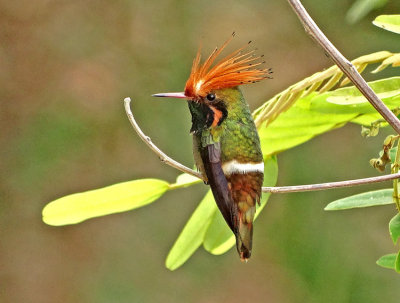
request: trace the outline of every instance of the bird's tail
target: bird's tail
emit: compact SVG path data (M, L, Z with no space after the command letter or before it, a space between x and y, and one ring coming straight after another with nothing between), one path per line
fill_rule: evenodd
M255 206L250 208L244 213L239 213L239 223L238 229L236 235L236 242L237 250L242 261L246 261L250 258L252 250L253 223L253 221L255 210Z

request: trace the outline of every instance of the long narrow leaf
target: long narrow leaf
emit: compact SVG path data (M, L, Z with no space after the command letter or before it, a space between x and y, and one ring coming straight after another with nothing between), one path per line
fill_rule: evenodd
M397 241L400 236L400 215L398 214L397 214L390 220L389 225L389 229L390 235L394 244L396 245Z
M98 189L66 196L49 203L44 208L42 213L44 223L51 225L58 226L62 225L75 224L91 218L97 217L130 210L146 205L154 201L164 194L169 188L169 183L158 179L143 179L116 184Z
M351 106L338 106L334 109L342 109L342 111L338 110L334 112L343 113L374 113L375 110L365 97L361 94L359 90L353 86L353 87L340 88L334 91L320 95L313 100L315 105L329 105L324 103L316 104L315 102L317 99L325 99L327 102L339 105L353 105ZM368 83L374 91L385 103L387 105L392 108L398 106L400 95L400 77L394 77L390 78L374 81ZM318 110L317 106L312 107L312 110ZM393 100L397 95L399 97Z
M298 145L307 141L318 135L343 125L347 122L356 117L358 113L346 113L333 115L330 113L325 114L318 111L314 111L310 109L310 101L318 94L314 93L298 100L288 111L283 113L266 128L263 123L259 129L260 139L264 156L275 154ZM325 102L323 99L319 102Z
M181 266L197 249L203 241L206 231L217 209L217 208L210 190L200 203L192 215L177 239L169 253L166 260L166 267L171 270L174 270Z
M325 208L325 210L343 210L347 209L367 207L383 205L392 204L394 199L392 197L393 193L393 189L382 189L384 190L379 190L367 192L351 196L334 201L328 204Z
M373 22L373 24L386 30L391 31L395 33L400 34L400 15L379 15Z

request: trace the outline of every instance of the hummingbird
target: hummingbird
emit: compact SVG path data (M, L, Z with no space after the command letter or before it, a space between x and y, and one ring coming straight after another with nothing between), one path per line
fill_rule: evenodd
M264 163L258 133L248 105L245 100L239 86L260 81L266 78L270 78L271 70L260 68L262 55L257 57L254 50L246 50L247 45L243 46L224 58L216 62L217 58L234 36L234 33L220 48L216 47L205 61L201 63L201 48L197 53L192 66L191 71L183 92L154 94L153 97L165 97L186 99L192 119L192 124L190 132L193 136L193 154L196 166L204 178L206 184L210 186L216 203L226 222L236 238L236 247L241 260L246 261L250 258L252 251L253 222L256 209L256 204L260 202L264 173Z

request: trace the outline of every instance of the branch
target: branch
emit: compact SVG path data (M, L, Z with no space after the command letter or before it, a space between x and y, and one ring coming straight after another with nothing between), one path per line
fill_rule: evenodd
M375 177L345 181L316 184L292 186L276 187L263 187L262 192L277 193L301 192L308 191L313 191L336 188L353 186L374 183L386 181L400 178L400 173L393 174ZM200 179L204 180L201 174L185 166L169 157L156 146L147 135L144 134L135 120L130 108L131 99L128 97L124 99L125 111L132 126L141 139L146 143L153 152L157 154L161 161L176 169Z
M306 31L325 51L343 72L353 83L367 99L372 105L393 128L400 135L400 122L394 113L390 111L369 86L350 61L347 60L335 47L327 38L312 19L299 0L287 0L299 18Z
M368 184L381 182L395 179L400 178L400 173L392 174L374 177L344 181L323 183L319 184L300 185L294 186L272 187L263 187L262 190L263 192L278 193L302 192L309 191L314 191L345 187L349 187L354 186Z
M124 105L126 113L131 124L134 129L139 136L147 145L150 149L158 155L161 161L172 167L185 173L189 174L202 180L204 180L203 176L199 173L193 170L174 160L168 156L163 152L151 141L150 137L146 136L140 128L135 120L130 108L131 99L128 97L124 99Z

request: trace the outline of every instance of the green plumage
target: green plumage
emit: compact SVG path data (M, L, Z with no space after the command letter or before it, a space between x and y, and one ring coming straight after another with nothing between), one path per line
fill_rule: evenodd
M263 160L258 134L248 106L239 88L235 87L212 91L213 99L204 98L199 102L188 101L188 105L192 116L193 152L196 165L209 182L218 206L228 224L236 236L238 253L243 261L251 256L253 222L256 204L260 200L263 175L262 171L251 171L253 165L259 165ZM227 164L226 170L224 170L224 164ZM251 170L246 173L246 169Z
M227 104L228 117L226 119L220 126L222 130L220 138L222 149L222 162L230 161L234 159L240 162L260 162L263 160L259 138L250 110L239 88L230 88L228 89L224 89L219 92Z
M222 162L226 162L232 160L236 160L241 163L252 162L261 162L263 159L258 134L248 106L243 96L241 90L237 87L229 88L214 91L217 97L224 105L227 111L227 117L220 125L213 128L207 127L206 123L207 119L206 117L209 110L208 106L202 103L196 103L189 101L188 103L192 116L192 131L196 133L195 140L200 140L203 147L213 142L221 142L221 154ZM194 150L198 149L199 145L196 141Z

